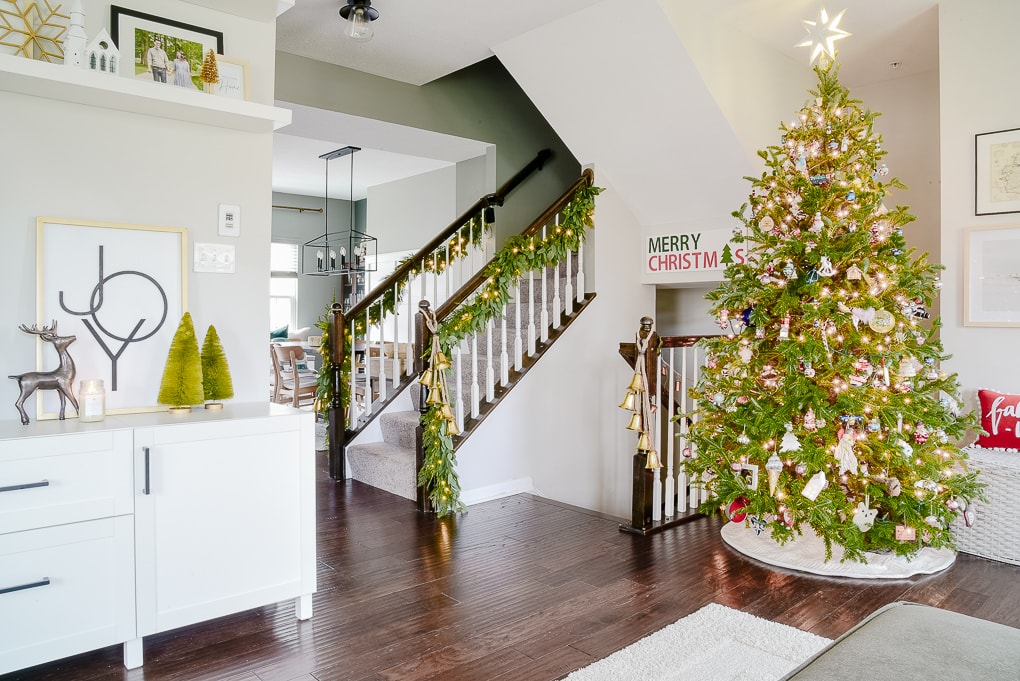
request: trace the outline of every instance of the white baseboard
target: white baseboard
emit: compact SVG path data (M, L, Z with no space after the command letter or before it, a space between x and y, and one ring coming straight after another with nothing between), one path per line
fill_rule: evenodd
M533 478L527 477L501 482L496 484L469 490L461 490L461 501L468 506L521 493L527 493L534 492Z

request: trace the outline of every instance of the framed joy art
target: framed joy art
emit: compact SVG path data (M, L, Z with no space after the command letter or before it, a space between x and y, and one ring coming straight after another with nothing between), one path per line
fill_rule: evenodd
M170 344L179 321L187 308L186 229L41 217L37 219L37 324L48 325L55 320L61 335L75 334L76 340L67 348L76 365L75 392L81 379L103 379L107 410L109 414L159 410L157 396ZM53 391L37 392L37 418L54 418L59 412L59 399ZM38 370L52 369L56 360L41 343L37 361Z
M121 53L121 75L130 78L202 91L203 87L200 76L203 60L210 50L218 54L223 54L224 37L222 32L117 6L111 5L111 34Z

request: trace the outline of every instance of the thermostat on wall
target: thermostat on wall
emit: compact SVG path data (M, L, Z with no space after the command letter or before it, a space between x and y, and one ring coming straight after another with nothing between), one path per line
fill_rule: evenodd
M219 209L218 232L219 236L240 237L240 207L236 205L219 204Z

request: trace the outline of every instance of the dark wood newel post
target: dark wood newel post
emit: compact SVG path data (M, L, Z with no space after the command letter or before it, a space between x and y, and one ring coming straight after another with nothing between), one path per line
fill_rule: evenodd
M345 454L346 420L347 415L342 403L342 390L344 378L342 372L342 364L347 352L345 346L345 322L343 308L340 303L333 303L330 312L329 336L330 344L330 366L332 377L332 398L329 408L328 433L329 445L329 475L334 480L346 480Z
M637 451L633 458L632 517L632 526L640 530L645 530L651 526L653 515L653 490L655 476L659 474L659 470L646 468L648 458L645 452ZM643 352L638 348L637 362L645 362L648 396L654 400L657 384L657 366L658 336L652 329L653 319L642 316L639 336L642 341L648 339L647 351ZM652 439L652 446L656 449L660 449L659 433L655 432L652 424L643 424Z
M425 370L429 368L429 360L426 356L427 350L431 348L432 340L432 334L425 323L425 312L429 310L430 304L426 299L419 303L419 311L416 315L414 330L414 372L419 379ZM420 417L415 437L415 480L424 465L423 427ZM430 489L420 486L416 486L416 502L419 511L430 512L434 510L429 498ZM420 414L423 415L428 411L427 400L429 388L417 382L418 393L417 406Z

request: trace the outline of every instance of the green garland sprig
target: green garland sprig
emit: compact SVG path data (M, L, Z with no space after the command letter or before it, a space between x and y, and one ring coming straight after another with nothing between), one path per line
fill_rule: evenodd
M439 324L438 333L443 351L449 356L453 347L469 336L485 329L488 322L502 316L504 304L510 300L510 292L521 280L525 272L556 265L571 251L576 251L585 240L587 229L594 226L593 217L596 196L603 190L599 187L583 186L577 190L571 201L562 211L560 224L548 230L544 238L538 235L508 237L503 247L483 270L486 280L472 298L456 308L447 319ZM429 498L437 515L442 516L462 511L464 507L460 499L460 485L457 473L453 436L447 431L448 423L441 413L443 404L432 405L423 416L425 458L417 483L429 489Z

